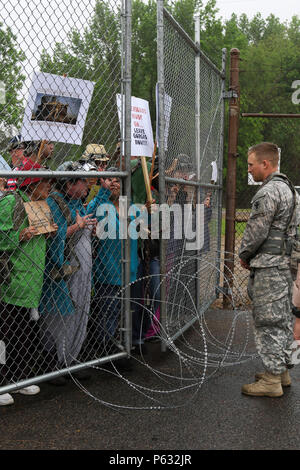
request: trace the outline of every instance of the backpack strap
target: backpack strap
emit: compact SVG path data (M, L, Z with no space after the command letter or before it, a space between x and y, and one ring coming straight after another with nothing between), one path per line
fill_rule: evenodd
M62 196L57 193L51 193L48 197L52 198L57 204L62 213L66 220L68 226L72 225L72 218L71 211L68 205ZM71 236L66 238L65 243L65 249L64 251L65 257L68 261L70 260L72 255L80 267L80 263L75 251L75 234Z
M285 234L286 233L287 235L287 232L290 227L292 221L295 214L296 208L296 190L293 184L285 174L279 173L273 176L271 180L274 181L282 181L286 183L289 187L292 192L293 196L293 209L290 216L287 225Z
M288 236L288 231L290 227L296 211L296 189L287 176L281 173L276 173L269 181L281 181L287 184L292 192L293 196L293 208L289 217L285 230L281 230L273 229L270 230L268 239L259 247L257 253L263 254L280 255L284 255L291 256L293 250L294 238L296 241L296 237L292 238Z
M49 193L51 194L47 197L50 197L56 202L60 209L67 222L67 224L68 226L72 224L72 220L71 211L68 205L65 201L62 196L61 196L57 193Z

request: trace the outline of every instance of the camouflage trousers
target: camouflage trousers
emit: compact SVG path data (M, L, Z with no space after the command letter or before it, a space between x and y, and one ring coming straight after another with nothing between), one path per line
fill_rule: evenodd
M291 273L289 268L275 266L268 268L252 268L249 280L248 289L249 296L252 301L252 306L254 326L254 335L257 351L261 359L266 370L274 374L280 374L285 371L287 367L292 367L291 360L292 355L293 331L293 327L294 319L292 313L292 280Z

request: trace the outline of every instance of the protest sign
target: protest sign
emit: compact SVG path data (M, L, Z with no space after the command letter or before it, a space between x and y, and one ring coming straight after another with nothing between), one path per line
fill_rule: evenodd
M32 83L30 87L28 100L24 115L21 133L23 140L46 140L81 145L83 132L86 118L94 87L94 83L90 81L66 77L47 73L35 72L33 76Z
M153 134L148 101L132 96L131 99L131 156L135 156L152 157L154 147ZM117 94L116 98L120 125L125 122L122 118L122 109L124 109L124 95L123 98L123 106L122 108L121 95Z
M51 232L56 231L56 227L53 226L54 222L52 216L51 211L46 201L32 201L30 202L25 202L24 206L28 217L29 225L34 226L37 230L39 234L42 234Z

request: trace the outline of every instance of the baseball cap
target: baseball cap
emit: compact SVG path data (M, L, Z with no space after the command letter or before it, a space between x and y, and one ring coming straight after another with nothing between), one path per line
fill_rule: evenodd
M9 141L8 146L8 151L11 151L18 148L25 148L25 143L22 138L20 134L15 136Z
M29 158L28 160L24 161L22 165L19 168L20 171L32 171L37 170L35 171L46 169L40 165L40 164L36 162L32 162ZM30 178L26 178L24 179L18 178L18 184L20 188L26 186L36 183L42 180L42 178L38 177L32 177ZM21 180L21 184L19 181Z

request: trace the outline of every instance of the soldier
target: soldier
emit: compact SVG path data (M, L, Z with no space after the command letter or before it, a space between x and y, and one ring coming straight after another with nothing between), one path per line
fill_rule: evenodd
M291 361L293 337L293 322L291 298L292 286L292 279L290 267L290 243L295 236L299 218L299 197L294 188L286 176L278 172L279 149L275 144L264 142L250 148L248 152L248 171L253 177L254 181L263 183L251 202L252 206L251 214L244 233L239 253L241 266L250 270L248 289L249 296L252 300L254 327L254 334L257 350L266 371L255 374L256 382L242 386L242 391L245 395L276 397L283 395L282 386L290 386L291 380L288 369L292 367Z

